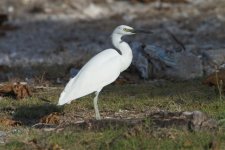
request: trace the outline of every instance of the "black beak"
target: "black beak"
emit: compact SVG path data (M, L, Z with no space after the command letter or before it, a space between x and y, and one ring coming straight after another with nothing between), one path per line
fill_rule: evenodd
M139 33L150 34L154 33L152 31L148 31L143 29L134 29L132 33Z

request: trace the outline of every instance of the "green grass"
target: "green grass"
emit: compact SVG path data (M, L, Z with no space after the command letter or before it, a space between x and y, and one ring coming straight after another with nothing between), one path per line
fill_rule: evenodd
M17 101L7 98L0 100L0 116L11 118L21 121L24 125L16 127L10 127L0 126L0 131L7 132L6 144L0 144L0 149L7 149L11 150L18 149L34 149L38 147L44 149L54 149L54 144L66 150L81 149L114 149L122 150L127 149L131 150L142 149L163 149L167 150L180 149L210 149L212 141L218 149L225 149L225 121L221 121L218 132L214 133L208 132L192 132L174 128L166 129L147 128L143 126L138 126L131 128L126 126L115 128L105 128L101 130L76 129L72 124L67 126L63 130L55 131L45 131L41 129L32 128L32 125L38 122L40 118L53 112L63 112L65 116L75 116L81 113L85 119L94 119L94 113L93 102L92 100L94 95L89 95L62 107L55 106L61 89L49 90L36 93L32 98L28 98L22 101ZM177 82L148 83L137 85L112 85L105 88L101 93L99 99L99 108L102 116L107 116L106 112L113 114L122 110L127 110L137 112L144 112L156 109L160 109L172 111L187 111L200 110L207 113L211 117L217 120L225 120L225 99L221 101L218 95L213 88L203 86L199 80L195 81ZM12 108L12 111L6 111L6 108ZM40 100L47 99L50 103Z

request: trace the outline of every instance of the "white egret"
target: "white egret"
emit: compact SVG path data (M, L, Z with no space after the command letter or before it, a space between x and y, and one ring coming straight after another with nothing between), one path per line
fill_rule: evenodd
M112 43L116 49L107 49L99 53L87 62L81 69L75 77L70 80L61 94L59 100L58 105L63 105L67 103L69 104L71 101L79 98L89 94L95 92L96 96L94 98L94 106L96 118L98 121L100 118L98 107L98 96L103 87L113 82L117 79L121 72L127 69L130 65L133 57L131 48L126 42L121 39L124 35L132 35L139 32L150 33L152 32L140 30L136 30L131 27L124 25L120 25L113 31L112 36Z

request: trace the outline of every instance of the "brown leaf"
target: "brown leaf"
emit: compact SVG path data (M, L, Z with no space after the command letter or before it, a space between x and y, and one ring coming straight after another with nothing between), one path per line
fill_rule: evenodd
M19 82L15 82L17 83L10 83L6 84L1 87L0 88L0 96L11 96L17 99L22 99L26 97L30 97L31 96L31 92L29 88L26 84L22 84Z
M9 119L5 118L1 118L0 120L0 124L4 126L16 126L21 125L21 122Z
M40 123L53 124L59 124L60 122L60 116L61 114L57 112L54 112L49 115L45 116L40 119Z

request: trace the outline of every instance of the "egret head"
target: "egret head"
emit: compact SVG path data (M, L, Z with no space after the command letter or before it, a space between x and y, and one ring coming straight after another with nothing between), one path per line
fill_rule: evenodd
M139 29L135 29L126 25L121 25L119 26L115 29L113 33L115 34L124 35L132 35L138 33L145 33L149 34L153 32L149 31L147 31Z

